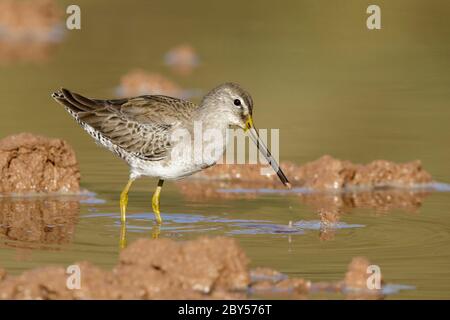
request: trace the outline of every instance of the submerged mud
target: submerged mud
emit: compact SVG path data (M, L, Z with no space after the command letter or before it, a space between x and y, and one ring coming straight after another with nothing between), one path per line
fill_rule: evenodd
M311 189L312 190L338 190L356 188L411 187L432 182L432 178L430 174L423 169L420 161L415 161L399 164L384 160L376 160L366 165L356 164L349 161L343 161L326 155L316 160L300 166L289 162L282 163L281 166L293 186ZM193 178L211 181L212 180L228 181L251 182L252 188L279 188L283 187L280 183L276 175L261 175L262 165L231 165L223 164L214 166L195 175Z
M74 150L64 140L48 138L27 133L17 134L0 140L0 194L21 193L64 192L79 192L80 173Z
M363 258L358 258L351 263L344 280L336 282L316 283L300 278L290 278L283 274L272 269L260 268L248 270L249 259L234 239L219 237L217 238L203 238L182 242L166 239L140 239L121 252L118 264L110 271L104 270L87 262L74 263L80 270L80 282L72 282L72 280L64 267L50 266L27 271L17 276L8 276L4 270L0 269L0 299L237 299L279 297L297 299L308 298L312 292L334 292L343 294L352 293L351 298L382 297L380 291L372 292L363 286L368 275L366 271L369 262Z

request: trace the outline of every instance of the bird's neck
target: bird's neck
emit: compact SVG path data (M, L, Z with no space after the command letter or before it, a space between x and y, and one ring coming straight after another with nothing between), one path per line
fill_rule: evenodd
M230 125L228 117L228 111L225 109L221 109L220 107L207 105L201 105L197 110L196 121L202 122L201 123L203 130L214 129L222 131L226 131Z
M228 143L228 134L227 130L229 127L228 116L223 112L219 112L217 108L209 108L199 107L198 112L194 117L195 120L192 126L192 136L194 139L194 143L196 143L197 139L201 139L203 157L202 160L201 167L207 167L212 165L221 159L226 147Z

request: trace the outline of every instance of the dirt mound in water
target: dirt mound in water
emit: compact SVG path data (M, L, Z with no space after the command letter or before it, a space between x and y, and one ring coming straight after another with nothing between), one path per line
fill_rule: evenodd
M262 297L306 298L309 293L319 291L345 293L344 291L354 288L372 297L379 297L378 293L367 293L363 286L368 275L366 270L369 263L366 259L360 258L353 261L344 280L336 282L312 283L304 279L290 278L272 269L262 268L248 271L248 258L234 239L221 237L178 242L168 239L139 239L120 254L119 263L109 272L87 262L75 263L80 271L79 288L68 289L67 284L77 286L77 281L62 267L50 266L27 271L18 276L8 276L4 270L0 269L0 299L240 299Z
M316 209L324 209L331 210L340 209L345 212L349 211L354 208L369 208L381 212L387 212L394 209L400 209L409 212L415 212L421 205L430 192L425 190L418 190L403 188L375 188L367 190L357 190L337 193L333 192L312 192L298 193L301 202L306 204ZM188 179L187 180L176 182L176 186L187 199L197 201L210 201L210 199L254 199L262 195L256 188L269 189L274 189L285 188L277 185L280 181L274 181L274 183L263 183L248 181L211 181ZM241 192L244 188L246 192Z
M280 164L286 175L294 186L314 189L318 190L339 189L355 187L375 188L380 187L409 187L420 184L433 182L430 174L423 169L420 161L416 161L400 164L384 160L376 160L366 165L354 164L349 161L343 161L326 155L318 159L301 166L288 162ZM212 180L230 181L237 182L248 183L250 188L283 188L276 175L261 175L262 165L230 165L224 164L214 166L195 175L194 178L199 178L211 181Z
M60 139L53 139L26 133L10 136L0 140L0 193L22 193L45 192L79 192L79 187L80 173L74 150L64 141Z
M315 189L338 189L350 187L410 187L419 184L430 183L432 179L431 175L423 169L420 160L399 164L384 160L376 160L366 165L354 164L349 161L344 161L333 158L330 156L324 156L319 159L297 168L291 165L293 171L294 179L300 182L303 186Z
M139 70L134 70L124 75L121 79L120 85L118 89L120 96L125 97L147 94L155 95L156 94L178 97L183 97L183 89L168 79L161 75L156 73L147 73L146 71L137 69Z
M23 1L9 0L0 0L0 65L19 62L45 62L52 56L64 35L63 20L62 20L64 12L55 0L27 0Z
M7 299L164 299L189 298L193 299L210 298L242 298L250 282L250 278L247 270L248 259L235 240L227 238L201 238L194 241L178 242L167 239L156 240L140 239L121 252L118 265L111 271L106 271L85 262L74 264L79 266L81 271L81 289L70 290L66 286L68 276L64 267L48 267L28 271L17 277L5 277L0 283L0 298Z

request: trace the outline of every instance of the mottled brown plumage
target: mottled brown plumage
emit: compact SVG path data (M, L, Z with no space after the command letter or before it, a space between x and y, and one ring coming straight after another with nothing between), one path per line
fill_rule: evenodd
M81 125L87 125L91 127L105 138L128 153L143 160L161 160L165 158L170 147L170 129L176 124L181 122L190 121L193 111L198 107L191 102L165 96L149 95L125 99L107 100L89 99L66 89L62 90L54 94L54 98L65 106L68 111L76 118Z

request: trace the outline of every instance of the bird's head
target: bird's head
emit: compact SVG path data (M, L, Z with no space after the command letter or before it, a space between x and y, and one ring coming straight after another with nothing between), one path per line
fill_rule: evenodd
M291 187L290 183L264 143L260 138L253 124L253 101L251 95L239 85L235 83L224 83L210 91L203 99L201 105L209 109L219 116L223 120L227 121L230 126L238 126L248 133L249 137L256 145L258 149L264 156L277 174L283 184L288 187Z
M225 83L210 91L204 98L201 104L207 106L214 108L214 111L221 114L222 119L227 119L230 126L237 126L245 130L247 130L252 124L253 101L249 93L246 91L239 85L235 83Z

